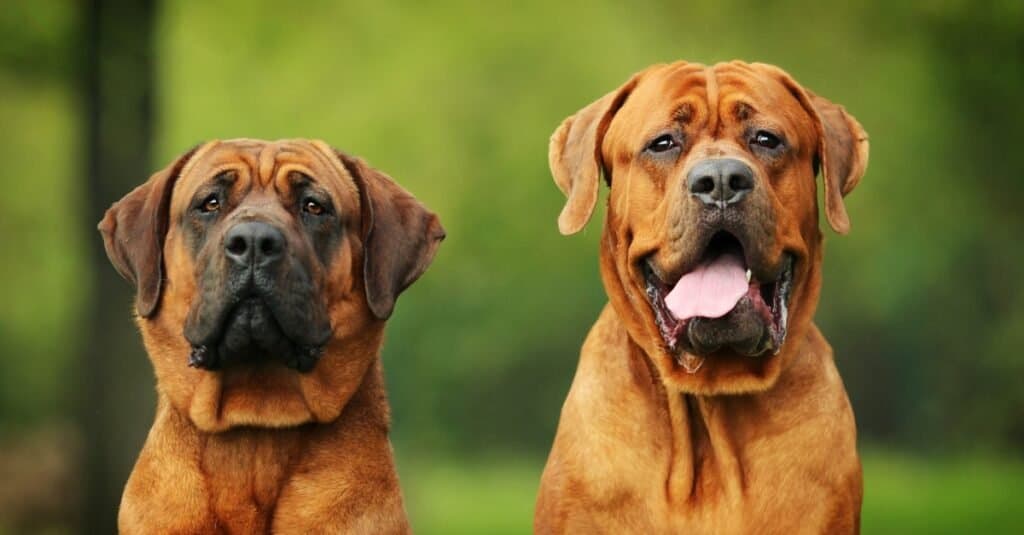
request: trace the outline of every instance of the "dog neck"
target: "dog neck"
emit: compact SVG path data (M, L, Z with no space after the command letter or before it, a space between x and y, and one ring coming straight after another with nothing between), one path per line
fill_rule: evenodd
M326 479L335 482L340 494L350 485L367 487L368 496L377 493L398 496L390 445L388 440L389 410L386 400L380 363L377 359L369 368L360 385L336 420L325 424L309 424L281 429L241 427L218 433L204 433L161 395L155 421L134 473L146 473L148 481L129 481L122 507L144 509L140 511L121 511L122 515L144 513L145 508L160 506L161 496L173 489L175 494L188 495L198 525L226 525L239 532L270 532L273 526L282 525L281 515L301 514L309 502L301 496L302 480ZM347 469L337 456L373 460L364 466ZM341 499L340 495L319 497L334 502Z
M671 390L658 375L657 368L641 347L632 340L621 321L609 305L599 322L609 321L615 328L618 345L617 355L605 354L602 367L615 365L610 360L627 355L627 362L618 364L617 374L626 376L634 395L624 399L633 407L619 407L630 416L646 420L636 424L646 430L631 437L638 442L630 446L648 451L664 473L665 493L671 503L700 503L701 498L713 494L742 497L750 471L748 448L774 435L783 435L799 423L802 415L812 417L824 408L831 408L832 401L825 389L839 380L831 363L831 354L819 354L824 340L813 324L803 339L789 342L798 344L795 356L770 389L752 393L728 395L702 395ZM608 390L621 389L627 385L620 384ZM605 368L600 373L613 372Z

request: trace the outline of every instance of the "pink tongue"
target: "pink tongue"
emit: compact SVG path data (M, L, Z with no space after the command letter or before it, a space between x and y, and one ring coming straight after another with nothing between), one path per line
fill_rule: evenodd
M665 298L665 303L675 318L681 321L694 317L718 318L727 314L748 291L749 284L746 278L746 269L742 257L734 253L725 253L710 261L706 261L680 279Z

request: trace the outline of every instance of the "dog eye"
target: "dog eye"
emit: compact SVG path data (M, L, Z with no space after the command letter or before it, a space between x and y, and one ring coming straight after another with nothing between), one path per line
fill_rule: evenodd
M312 215L318 216L324 213L324 208L321 204L316 201L312 199L307 199L303 201L302 207L303 211Z
M758 132L752 137L751 143L768 149L775 149L781 144L781 140L772 133L763 130Z
M204 200L201 206L201 211L207 213L217 212L220 208L220 202L218 197L216 194L212 194Z
M672 149L678 146L677 142L673 138L670 134L665 134L656 138L647 146L647 150L656 153L664 152Z

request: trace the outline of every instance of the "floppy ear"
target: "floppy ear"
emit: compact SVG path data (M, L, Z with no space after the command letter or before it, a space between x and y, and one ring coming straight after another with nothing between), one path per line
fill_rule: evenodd
M816 159L823 171L824 179L826 216L832 228L839 234L848 234L850 223L843 199L860 181L867 167L869 155L869 143L867 134L857 120L846 112L844 108L803 88L789 75L780 69L771 65L757 64L762 68L776 74L814 120L818 138Z
M850 224L843 198L855 188L865 173L869 156L869 143L867 134L857 120L846 112L844 108L808 91L811 103L821 124L820 153L820 161L824 174L826 214L831 226L837 233L844 234L848 233Z
M338 157L356 182L359 189L362 208L363 272L366 296L370 309L377 318L385 320L392 314L398 295L419 278L430 265L440 243L446 236L437 216L385 174L370 167L362 160L338 152Z
M144 183L113 204L107 211L98 226L104 241L104 246L109 259L119 274L136 287L136 299L135 304L138 315L145 318L154 315L160 299L163 275L163 243L168 227L168 213L173 186L184 166L200 146L197 146L182 155L164 169L154 174Z
M635 75L619 88L587 106L563 121L550 138L549 151L549 165L556 184L567 197L567 201L558 219L559 230L564 235L574 234L582 229L590 218L597 202L600 173L605 170L602 160L601 147L604 136L615 114L622 106L637 83L639 75Z

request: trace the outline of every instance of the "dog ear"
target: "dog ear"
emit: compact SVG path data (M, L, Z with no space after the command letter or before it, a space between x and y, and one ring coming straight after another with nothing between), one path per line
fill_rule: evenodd
M781 77L783 83L798 100L815 122L818 136L818 147L816 157L824 176L826 215L831 226L838 234L848 234L850 227L850 222L843 199L859 183L865 172L869 157L869 143L867 134L858 121L842 107L803 88L785 72L776 67L761 65L768 68Z
M826 214L832 228L839 234L849 233L850 224L843 198L853 190L863 177L868 163L869 153L869 145L868 136L858 121L841 106L833 103L808 91L808 95L821 125L821 130L819 159L824 175Z
M601 172L607 173L602 160L601 148L604 136L615 114L622 106L636 85L639 78L639 73L614 91L606 95L564 120L551 136L549 147L549 165L556 184L567 197L567 201L558 219L559 230L564 235L571 235L581 230L591 217L597 200Z
M168 228L168 213L173 187L182 169L200 146L197 146L180 156L165 168L155 173L144 183L113 204L106 212L98 227L103 237L105 250L111 262L120 275L136 287L136 313L145 318L154 315L161 296L163 273L163 244Z
M366 164L363 160L337 152L342 164L357 183L362 207L363 277L368 305L377 318L385 320L392 314L397 297L423 274L431 263L439 245L446 235L438 217L388 176Z

